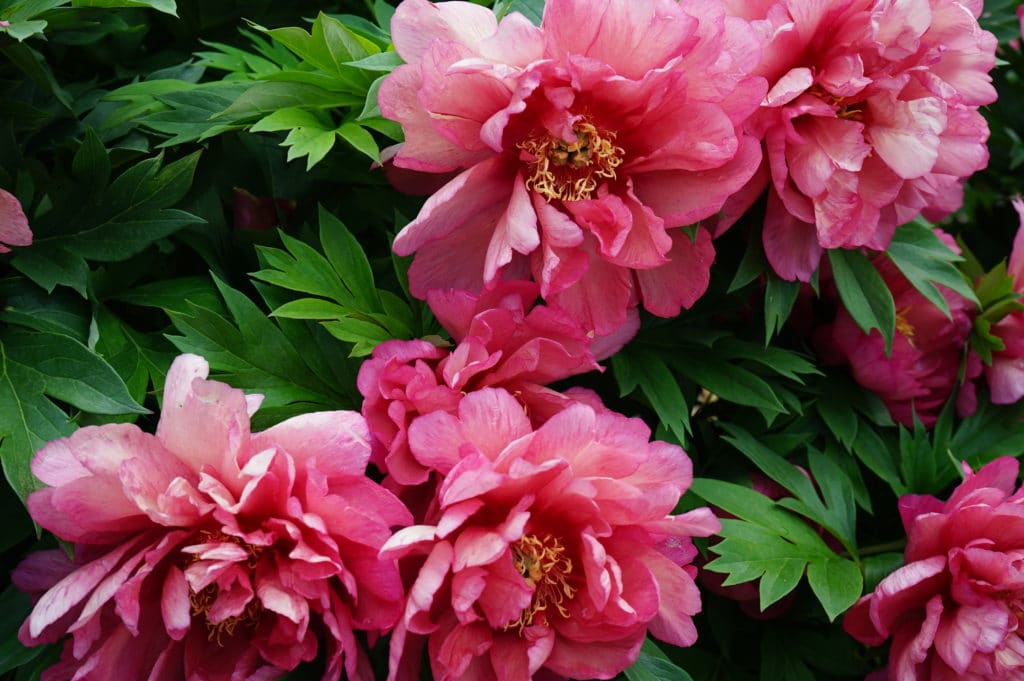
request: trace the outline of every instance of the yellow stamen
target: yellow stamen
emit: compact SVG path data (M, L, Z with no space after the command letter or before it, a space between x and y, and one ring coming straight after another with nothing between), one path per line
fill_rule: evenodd
M897 311L896 316L895 328L907 341L912 348L917 348L914 341L915 329L906 316L910 309L909 305Z
M532 625L539 614L543 619L554 610L563 618L570 616L566 605L575 595L577 588L569 583L573 569L573 561L566 555L566 549L559 539L549 534L539 537L530 533L511 546L513 564L534 592L530 605L522 611L518 619L506 625L504 629L517 628L521 632L524 627Z
M624 149L613 144L616 134L611 131L599 132L595 126L586 122L578 122L572 127L576 140L569 142L546 135L519 143L518 148L527 153L526 162L534 169L525 186L549 200L575 201L589 199L598 186L600 178L612 179L616 177L616 168L621 165Z

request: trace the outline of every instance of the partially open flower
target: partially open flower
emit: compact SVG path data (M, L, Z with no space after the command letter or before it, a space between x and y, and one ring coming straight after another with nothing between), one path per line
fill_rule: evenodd
M745 74L756 62L760 46L744 21L725 17L720 1L548 0L540 28L514 12L499 23L491 11L469 3L404 0L393 17L392 32L396 49L405 61L382 85L379 98L382 114L402 124L406 140L393 157L394 166L430 173L460 173L429 199L415 219L395 238L396 253L416 256L408 273L413 294L423 298L431 288L482 290L502 279L535 279L546 301L572 315L584 328L605 336L627 321L628 311L640 304L655 315L672 316L695 303L707 288L714 251L707 229L680 230L716 213L728 196L745 184L762 158L757 140L743 136L739 126L765 94L764 80Z
M908 539L904 566L883 580L872 594L863 597L845 616L844 629L858 640L872 646L892 638L887 681L998 681L1024 678L1024 640L1020 635L1024 588L1024 491L1017 487L1018 461L1006 456L985 466L975 474L964 464L966 479L945 502L931 496L905 495L900 501L900 511Z
M396 498L364 476L370 446L365 421L354 412L322 412L295 417L261 433L250 433L249 417L262 399L205 379L209 368L203 358L185 354L176 359L167 375L162 413L155 437L127 423L84 428L39 450L32 471L49 486L29 496L29 511L39 524L75 546L75 564L55 569L53 556L25 561L13 579L31 589L49 585L20 631L20 638L27 646L56 641L70 633L60 662L44 675L46 680L185 679L192 681L270 680L322 653L327 665L324 678L370 678L369 662L354 633L361 630L373 637L395 624L404 593L395 562L377 557L393 526L411 523L408 511Z
M455 414L436 412L420 417L408 429L412 455L444 477L426 523L401 530L383 548L387 556L425 556L391 643L391 679L419 679L419 656L426 643L435 679L528 681L541 670L572 679L611 678L636 660L647 631L673 645L690 646L698 636L692 618L701 608L692 565L696 552L690 537L717 533L720 524L706 507L677 516L669 515L692 480L690 460L678 446L649 441L650 431L641 421L580 404L570 405L535 430L518 401L503 389L486 388L466 395Z

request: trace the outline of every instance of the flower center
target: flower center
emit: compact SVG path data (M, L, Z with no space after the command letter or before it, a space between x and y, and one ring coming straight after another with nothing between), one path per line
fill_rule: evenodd
M595 126L587 122L579 121L573 127L576 141L570 142L547 135L539 138L531 138L516 145L525 153L523 158L533 170L526 182L527 187L549 200L575 201L589 199L598 186L599 178L616 178L616 168L622 164L623 149L613 144L616 134L611 131L600 132Z
M505 626L506 630L516 626L521 632L524 627L532 625L538 615L545 619L551 610L555 610L562 618L567 618L570 614L565 604L574 597L578 588L569 584L573 568L573 561L566 555L566 549L559 539L547 533L542 538L530 533L511 546L513 564L534 592L530 605L522 611L518 620Z
M205 621L208 632L208 640L213 641L219 646L223 646L224 637L232 637L239 626L253 628L257 625L263 610L258 598L251 599L240 614L213 621L211 617L211 611L219 598L219 588L217 584L210 584L197 592L189 586L189 600L192 617L202 616ZM192 553L191 559L193 563L202 560L202 545L221 543L231 543L243 548L249 557L239 565L249 572L251 578L264 547L253 546L236 537L217 531L203 530L198 533L198 545L186 548L185 552Z
M816 84L808 91L812 94L822 100L835 109L835 115L839 118L856 121L863 121L864 110L859 106L862 102L849 102L847 98L830 93L820 86Z

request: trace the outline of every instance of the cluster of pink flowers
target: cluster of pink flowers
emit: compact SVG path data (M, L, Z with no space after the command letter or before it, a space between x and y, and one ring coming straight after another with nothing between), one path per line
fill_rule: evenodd
M398 254L416 254L409 274L412 293L423 298L433 288L489 289L502 279L533 279L547 302L602 336L615 330L636 306L665 317L693 305L707 289L716 238L768 191L763 238L767 258L782 278L809 280L825 248L886 248L896 227L921 214L937 219L959 206L961 180L986 164L987 127L977 108L996 99L987 71L994 65L995 38L978 27L981 0L914 0L907 2L864 0L702 0L698 1L550 0L539 28L513 12L499 23L491 12L469 3L405 0L392 21L395 47L407 64L396 69L380 89L380 110L403 126L406 141L388 151L394 167L451 178L394 241Z
M697 639L692 617L700 610L692 537L715 534L720 525L707 508L671 515L692 479L690 460L678 446L651 441L647 425L607 410L593 394L561 395L539 383L594 367L587 341L558 315L529 305L524 287L511 286L496 307L474 313L478 298L452 292L441 309L468 313L469 324L448 318L459 344L439 358L423 341L395 341L366 363L360 379L369 420L353 412L324 412L295 417L261 433L250 433L249 419L262 399L207 379L207 362L191 354L178 357L168 373L156 435L127 424L84 428L39 450L32 471L47 487L29 495L29 509L38 523L75 547L73 560L60 549L31 555L14 574L16 584L39 597L19 636L25 644L55 642L69 634L60 662L45 672L46 681L128 678L211 680L271 679L321 654L326 661L324 679L372 679L365 646L392 629L390 679L416 680L424 645L437 679L529 680L541 669L566 678L611 677L633 663L648 632L678 646ZM365 473L373 448L392 485L413 500L414 511Z
M873 676L877 681L982 681L1020 678L1024 673L1024 640L1020 635L1022 607L1024 603L1024 489L1017 488L1018 461L1007 457L993 461L974 474L965 464L966 479L945 502L930 496L907 495L900 500L900 511L908 539L905 555L906 565L884 579L871 594L864 597L848 612L843 623L847 632L868 645L880 645L891 637L892 645L887 669Z
M394 241L396 253L415 256L408 275L413 294L425 299L453 340L395 340L379 344L358 375L363 410L307 414L254 434L249 422L261 399L212 380L201 357L179 356L168 373L156 435L127 424L84 428L39 450L32 471L47 486L28 497L35 521L75 547L33 555L19 567L14 580L39 598L20 635L27 645L69 639L44 681L133 678L227 681L270 679L320 656L326 679L371 679L367 648L389 633L389 681L417 679L425 650L435 679L483 681L613 677L634 663L647 634L681 647L696 641L695 538L713 535L721 526L708 508L673 514L692 481L691 461L681 447L653 440L644 422L612 412L590 390L553 390L551 383L593 370L637 333L640 309L668 318L695 304L708 287L716 237L765 196L764 250L774 270L786 280L810 280L826 248L886 248L897 226L921 214L933 219L958 207L961 180L985 164L987 129L977 107L995 99L987 74L993 63L994 38L977 26L982 0L548 0L539 28L515 12L502 19L474 3L403 0L392 20L394 46L404 61L380 86L380 110L403 127L406 141L387 152L391 167L446 179ZM899 680L1021 673L1019 547L964 526L1012 526L1022 493L1009 494L1010 463L1002 461L971 477L946 505L928 497L903 500L909 563L853 609L846 626L865 642L895 638L891 673ZM817 334L823 347L884 399L899 422L930 421L955 389L973 311L965 298L944 289L951 317L928 304L887 259L873 262L894 294L899 314L894 352L886 357L880 336L864 337L845 310ZM986 372L996 402L1024 396L1024 314L1013 314L993 329L1006 343ZM0 239L16 246L32 238L20 207L0 190ZM241 227L258 230L265 214L288 206L238 191ZM1009 270L1024 294L1024 236L1018 236Z

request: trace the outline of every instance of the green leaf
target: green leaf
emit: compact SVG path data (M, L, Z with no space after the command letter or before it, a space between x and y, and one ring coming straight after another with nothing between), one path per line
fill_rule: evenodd
M499 19L512 12L517 12L523 15L536 25L540 25L544 10L544 0L497 0L494 4L493 10Z
M844 306L865 334L870 334L872 329L878 329L884 340L887 353L891 352L895 329L896 313L894 299L885 282L867 256L858 250L835 249L827 251L837 289Z
M330 122L323 120L311 111L293 107L276 111L264 117L250 128L250 132L273 132L303 127L308 127L325 129L330 126Z
M301 298L284 304L274 310L271 316L295 319L322 320L328 319L335 320L344 317L352 312L350 310L327 300L312 298Z
M66 286L71 288L84 298L87 297L87 282L90 268L82 257L56 246L45 249L28 249L20 250L11 261L11 265L49 293L52 293L57 286Z
M768 383L749 370L727 361L717 353L694 350L689 351L683 356L678 355L667 358L672 367L679 373L724 400L752 407L760 411L766 422L770 423L774 417L788 411Z
M32 609L32 603L28 595L21 592L10 583L0 595L0 674L5 674L32 661L47 649L43 646L27 648L19 642L17 635L20 626L28 617Z
M855 603L862 593L863 585L863 578L860 568L852 561L837 557L821 561L810 562L807 570L808 582L824 608L829 620L833 621Z
M37 245L55 243L73 253L90 260L109 261L124 260L140 252L156 240L163 238L186 226L203 222L200 217L168 207L181 200L191 187L200 152L196 152L161 168L162 157L158 156L139 162L120 175L111 185L93 220L75 234L50 236L37 240Z
M376 142L371 135L366 129L355 123L344 123L337 130L337 134L354 148L362 153L378 164L381 163L380 153Z
M612 356L610 362L622 396L629 394L639 387L657 414L660 422L668 428L680 443L686 443L690 432L689 407L680 387L664 362L655 352L637 352L628 347Z
M267 114L285 108L298 108L329 109L343 107L361 106L364 102L363 98L341 92L334 92L315 85L297 82L260 81L253 84L233 103L216 116L221 117L239 118Z
M346 287L351 293L356 307L366 310L380 310L380 301L369 262L363 249L359 242L341 221L321 206L319 210L320 238L324 254L337 274L341 276Z
M629 681L693 681L690 675L670 661L651 639L646 639L636 662L623 672Z
M818 397L815 403L816 410L822 418L825 424L837 439L841 443L849 449L853 447L858 431L858 419L852 405L847 398L847 393L840 391L832 391Z
M176 0L72 0L72 7L113 8L122 8L139 7L150 8L173 16L177 16Z
M954 291L972 302L978 302L973 290L953 263L964 260L946 245L930 227L919 222L913 222L897 228L891 243L886 253L912 285L927 299L951 318L951 314L946 300L936 283Z
M865 466L890 485L894 493L898 496L906 494L907 490L902 481L895 463L893 453L891 449L877 432L866 424L860 426L853 446L853 451Z
M767 346L772 337L781 331L783 326L790 315L800 290L800 283L796 281L787 281L783 280L770 271L766 277L766 285L764 305L765 329L765 345Z
M126 413L147 413L132 398L120 377L104 360L71 337L55 334L8 331L0 336L0 456L8 482L22 500L39 486L31 472L30 464L35 452L49 441L68 435L74 430L67 417L48 397L60 399L88 412L113 414Z
M335 144L336 136L334 130L324 130L319 128L305 127L292 129L282 144L288 148L287 158L288 162L307 155L306 171L310 170L325 157Z

